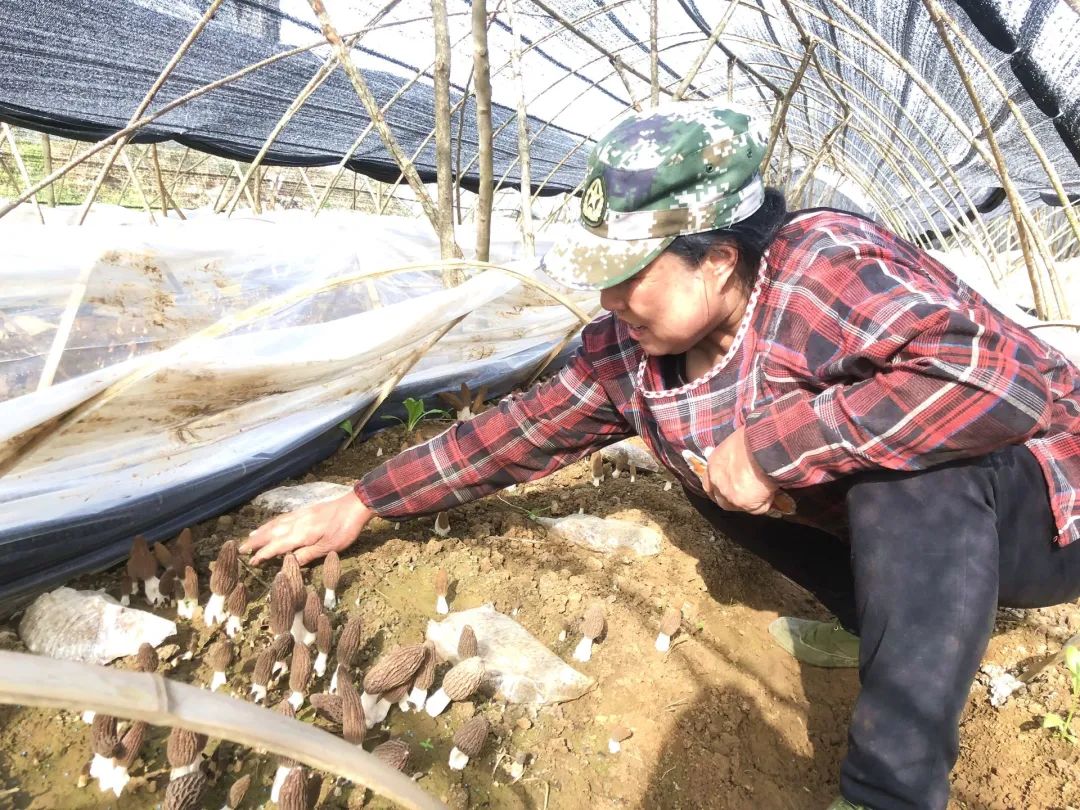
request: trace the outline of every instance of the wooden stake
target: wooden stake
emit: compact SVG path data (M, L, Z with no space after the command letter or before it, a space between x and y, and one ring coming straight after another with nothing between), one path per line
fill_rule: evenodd
M650 69L650 106L654 108L658 105L660 88L658 64L658 49L657 45L658 27L657 0L650 0L650 32L649 47Z
M674 99L682 99L703 65L706 59L716 45L738 6L738 0L729 0L728 6L720 20L710 34L704 46L689 71L679 84L674 93ZM728 102L732 101L732 78L733 60L728 58ZM655 14L655 0L653 0L653 11Z
M8 143L18 170L25 184L29 188L33 185L28 171L20 153L13 133L10 127L5 123L0 123L0 128ZM45 219L35 194L31 199L33 207L38 216L41 223L45 225Z
M453 210L452 137L450 117L450 96L449 89L450 67L450 47L447 16L445 0L431 0L435 46L434 89L435 119L435 147L438 199L438 230L441 258L459 258L462 254L455 240ZM454 286L464 280L461 276L445 280L448 286Z
M47 176L53 172L52 163L51 140L48 133L42 133L41 137L42 141L43 159L43 174ZM47 190L47 202L50 207L56 207L56 195L54 186L51 183Z
M525 255L531 257L535 255L535 241L531 202L531 182L529 166L529 135L524 81L521 69L521 40L515 17L514 0L507 0L507 8L512 34L511 63L518 87L518 138L520 177L521 215L521 228Z
M487 22L486 0L473 0L471 23L474 57L474 88L478 145L479 181L475 220L476 236L476 256L481 261L489 261L493 195L493 136L492 125L490 64L487 37Z

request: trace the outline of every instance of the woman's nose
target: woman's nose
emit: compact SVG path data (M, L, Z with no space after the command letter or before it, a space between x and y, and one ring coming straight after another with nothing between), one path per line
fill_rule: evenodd
M622 311L625 307L625 298L620 290L621 285L615 285L607 288L601 291L600 300L601 306L606 310L612 312Z

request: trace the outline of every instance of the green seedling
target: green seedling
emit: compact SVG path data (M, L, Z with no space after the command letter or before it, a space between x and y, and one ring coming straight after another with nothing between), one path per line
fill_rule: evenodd
M356 432L353 426L351 419L345 419L339 426L351 440L355 438Z
M433 750L434 746L430 738L426 739L418 743L421 747L428 751Z
M408 417L404 420L399 417L387 415L382 418L396 421L405 425L408 432L413 432L419 423L428 417L448 419L452 416L444 409L426 409L423 400L409 397L405 399L403 403Z
M1071 696L1068 713L1064 719L1059 713L1049 713L1043 717L1042 727L1053 730L1057 735L1075 745L1079 741L1077 735L1072 729L1071 723L1080 705L1080 650L1070 645L1064 649L1064 656L1065 664L1070 676L1070 686Z

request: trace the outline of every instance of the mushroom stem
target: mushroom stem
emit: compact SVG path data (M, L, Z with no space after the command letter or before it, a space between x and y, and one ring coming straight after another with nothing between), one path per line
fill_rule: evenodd
M470 757L455 746L453 747L449 756L449 767L454 770L463 770L469 761Z
M187 765L176 767L170 769L170 781L173 781L196 771L199 767L201 758L197 757L195 761Z
M86 710L81 714L81 718L83 722L89 725L93 723L94 717L96 716L96 712L90 710Z
M621 750L621 743L613 738L608 740L608 749L610 753L615 754L619 753Z
M313 669L317 676L321 677L325 675L328 661L328 654L320 651L317 655L313 665Z
M376 710L376 706L380 699L379 694L372 694L364 691L361 696L361 703L364 713L365 719L369 720L366 727L370 728L372 724L370 719Z
M120 796L131 778L128 772L128 768L120 765L115 765L114 767L110 786L116 797ZM103 793L106 788L102 787Z
M426 702L425 707L426 712L432 717L436 717L444 711L451 701L450 697L443 688L439 688L436 692L429 697Z
M337 604L337 599L335 590L326 587L323 602L325 608L329 610L335 609Z
M157 576L153 576L143 581L145 595L148 603L154 606L158 606L164 602L165 598L160 591L159 584L160 580Z
M293 637L295 644L309 644L304 640L307 633L303 620L303 610L295 611L290 632Z
M413 687L408 696L407 702L413 704L418 712L423 709L428 696L428 690L417 687Z
M226 620L225 629L226 635L230 638L234 637L242 630L242 619L240 616L229 614Z
M445 595L440 595L437 597L436 612L444 615L449 613L448 603Z
M593 640L587 637L583 637L578 643L573 653L573 658L578 661L583 662L588 662L591 658Z
M252 702L261 703L266 699L267 693L267 686L253 683L250 689Z
M338 669L336 668L332 675L331 681L327 691L330 694L337 694L338 674Z
M397 704L400 711L407 714L410 710L410 702L408 696L401 699Z
M670 649L671 643L671 637L662 631L658 633L655 644L655 649L661 653L665 653Z
M365 712L366 725L369 729L384 721L392 704L380 696L374 705L371 713Z
M212 593L204 610L203 617L204 624L208 627L214 627L224 621L226 617L224 606L226 597L224 594Z
M271 790L270 798L272 803L277 803L279 798L281 789L285 781L294 768L290 766L281 765L279 764L276 771Z
M299 711L305 701L305 697L304 693L297 691L293 691L290 695L288 699L289 704L292 705L295 710Z
M111 788L113 774L116 766L115 762L115 758L103 756L95 753L91 762L89 772L90 777L98 781L100 792L106 792Z
M227 683L227 677L224 671L214 671L210 684L210 691L214 692Z
M194 618L195 609L197 605L194 599L182 598L177 601L177 616L191 620Z

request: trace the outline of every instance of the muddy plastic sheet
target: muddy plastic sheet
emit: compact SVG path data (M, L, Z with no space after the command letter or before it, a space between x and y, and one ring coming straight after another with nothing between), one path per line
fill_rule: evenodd
M336 284L343 277L430 261L438 256L438 244L425 221L348 214L312 220L309 214L248 218L192 217L185 223L26 226L25 221L0 230L0 458L17 459L0 480L0 609L12 600L121 558L136 531L154 540L225 509L326 457L345 437L338 424L369 404L392 373L441 328L465 315L411 370L395 399L454 388L462 381L504 390L523 377L576 325L570 310L505 274L484 271L447 290L437 271L420 270ZM511 229L493 241L492 260L529 272L535 261L519 261ZM64 423L65 414L90 407L78 421ZM42 437L38 445L26 450L26 437Z

